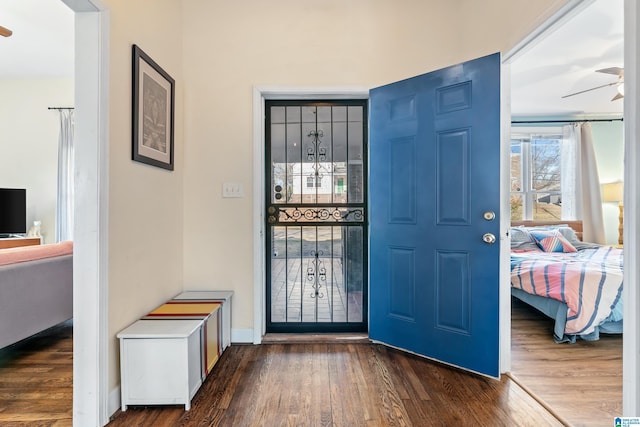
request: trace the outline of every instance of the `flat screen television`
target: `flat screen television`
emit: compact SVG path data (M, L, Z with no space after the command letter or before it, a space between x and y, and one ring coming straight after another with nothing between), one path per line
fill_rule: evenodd
M5 236L13 234L22 234L27 232L26 227L26 189L18 189L0 188L0 235Z

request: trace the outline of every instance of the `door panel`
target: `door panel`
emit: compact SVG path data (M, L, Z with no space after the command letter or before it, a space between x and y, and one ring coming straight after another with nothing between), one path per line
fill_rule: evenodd
M415 155L416 151L415 142L415 138L401 138L390 141L390 163L389 167L390 173L390 184L388 196L390 201L389 207L390 209L389 222L394 223L415 223L416 219L416 160Z
M495 54L371 90L370 98L370 337L374 340L490 376L499 375L499 315L499 214L491 222L482 218L485 211L499 212L500 130L500 56ZM497 237L494 244L485 243L482 236L488 232Z

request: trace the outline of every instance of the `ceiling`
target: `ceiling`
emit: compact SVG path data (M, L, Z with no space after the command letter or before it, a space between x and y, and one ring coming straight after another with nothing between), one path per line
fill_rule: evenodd
M565 99L560 96L615 81L616 76L594 72L598 69L616 66L623 67L623 0L594 0L592 4L562 25L514 60L511 66L512 115L517 116L618 115L622 114L622 100L610 102L616 91L616 87L607 87ZM0 58L12 58L0 62L0 78L45 78L73 76L74 14L61 0L1 0L0 5L0 24L12 30L14 34L8 38L0 37Z
M13 31L13 35L7 38L0 37L0 68L0 78L6 79L25 78L68 78L73 77L74 67L74 12L60 0L0 0L0 25Z
M621 115L623 110L623 100L610 101L617 94L615 86L603 88L564 99L560 96L616 81L618 76L595 72L595 70L612 67L623 67L623 18L624 0L597 0L581 11L513 61L511 68L511 107L513 116L532 116Z

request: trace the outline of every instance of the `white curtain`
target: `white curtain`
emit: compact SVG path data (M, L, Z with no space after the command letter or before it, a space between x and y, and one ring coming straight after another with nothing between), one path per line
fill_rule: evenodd
M563 126L562 163L562 211L563 218L572 219L583 219L583 241L606 244L605 238L600 185L590 123L583 123Z
M70 109L59 109L60 121L60 128L58 146L58 171L57 194L56 227L56 241L73 240L74 187L74 111Z
M578 126L574 125L563 126L563 140L561 146L561 181L562 203L562 218L569 220L575 220L582 218L581 201L581 184L578 178L579 173L580 157L580 138Z

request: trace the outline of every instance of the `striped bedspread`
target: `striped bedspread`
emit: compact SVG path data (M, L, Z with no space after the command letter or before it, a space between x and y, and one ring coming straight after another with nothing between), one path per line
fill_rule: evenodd
M621 320L622 272L623 261L622 250L604 246L593 249L584 249L575 253L511 252L511 285L531 294L552 298L566 303L568 307L567 319L565 334L589 334L604 320Z

